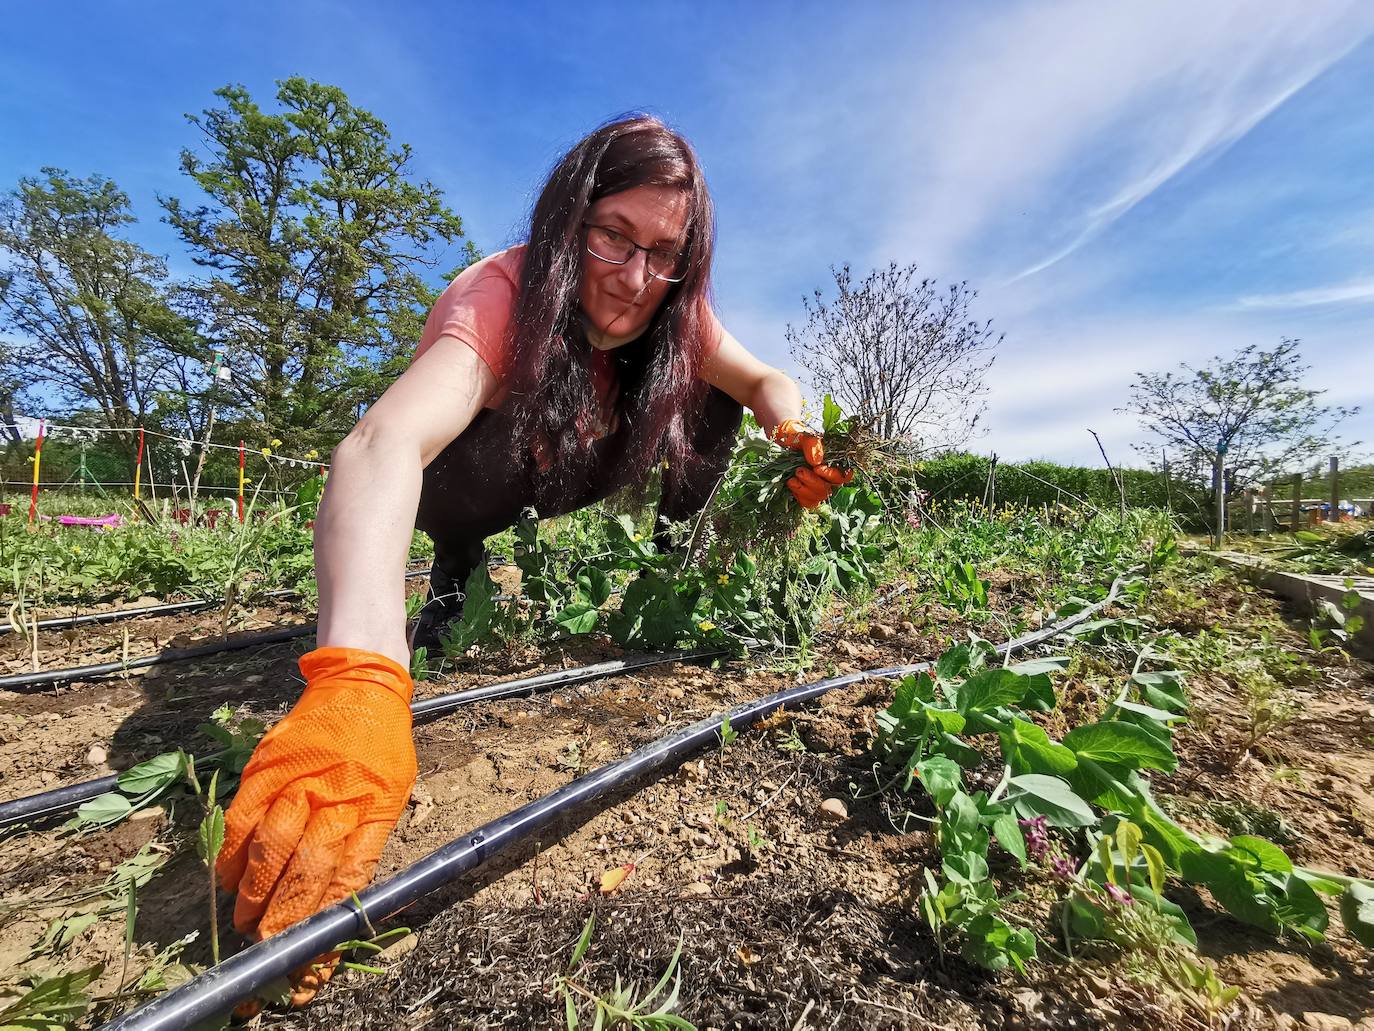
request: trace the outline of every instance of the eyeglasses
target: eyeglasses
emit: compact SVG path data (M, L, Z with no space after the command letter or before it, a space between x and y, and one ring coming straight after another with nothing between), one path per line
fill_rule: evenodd
M647 248L639 245L618 231L609 227L582 222L582 226L587 232L587 251L596 258L615 265L623 265L632 260L636 251L644 251L646 255L645 265L647 273L652 277L671 283L677 283L685 280L684 257L681 253L664 248Z

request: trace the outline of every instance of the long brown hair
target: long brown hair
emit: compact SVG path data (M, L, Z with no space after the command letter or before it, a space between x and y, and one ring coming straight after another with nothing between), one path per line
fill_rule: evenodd
M629 432L620 470L626 482L642 483L649 470L662 459L681 469L694 459L686 427L705 394L699 375L710 318L708 300L715 231L714 208L698 161L688 141L653 115L635 114L607 122L581 140L557 163L533 207L520 293L513 319L511 404L522 454L540 437L552 443L553 469L541 478L544 490L559 491L578 487L567 479L585 475L578 435L572 431L573 420L596 404L589 368L591 349L578 316L583 250L582 223L590 206L600 198L642 185L676 188L688 194L689 206L684 246L686 278L670 287L648 327L638 339L613 351L620 388L620 417Z

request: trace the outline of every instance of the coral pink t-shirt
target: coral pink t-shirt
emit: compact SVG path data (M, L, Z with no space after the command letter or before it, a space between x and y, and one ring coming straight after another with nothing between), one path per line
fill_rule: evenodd
M419 358L442 336L451 336L470 346L491 370L499 387L485 407L500 408L509 391L503 385L511 371L512 356L509 329L519 294L526 247L521 244L493 254L462 271L442 293L428 316L413 360ZM593 383L604 410L608 410L616 398L610 351L595 350L592 356ZM719 347L723 329L712 311L704 355L710 355Z

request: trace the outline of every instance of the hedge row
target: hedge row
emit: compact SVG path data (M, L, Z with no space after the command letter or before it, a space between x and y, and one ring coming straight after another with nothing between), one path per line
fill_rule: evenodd
M1057 503L1078 504L1079 498L1104 509L1113 510L1119 505L1118 486L1108 469L1068 466L1042 461L1011 463L998 461L995 475L995 500L997 504L1052 505ZM987 490L991 462L988 457L969 453L955 453L917 463L908 473L916 485L936 500L982 500ZM1117 471L1122 478L1128 506L1164 508L1169 502L1177 509L1193 509L1194 488L1175 480L1166 485L1163 475L1148 470L1126 469Z

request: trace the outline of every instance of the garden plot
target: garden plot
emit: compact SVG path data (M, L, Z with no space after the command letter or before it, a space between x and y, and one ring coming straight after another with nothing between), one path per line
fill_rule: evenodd
M1064 889L1043 864L1020 865L993 843L986 858L1007 925L1034 934L1039 951L1022 976L969 958L957 927L935 934L920 899L927 870L942 877L937 809L917 791L902 791L881 741L894 686L875 681L834 692L809 711L780 715L718 749L567 816L566 820L381 926L412 929L387 955L362 961L382 972L345 971L307 1011L265 1018L283 1026L549 1026L561 1020L569 993L589 1024L596 998L609 999L617 974L643 994L668 969L680 940L675 1011L699 1026L1001 1027L1008 1024L1201 1026L1210 1007L1241 1026L1270 1027L1284 1014L1319 1012L1358 1021L1371 1012L1364 953L1333 916L1326 940L1314 944L1249 928L1228 915L1208 890L1171 880L1165 892L1190 919L1216 981L1185 990L1131 949L1074 938L1075 963L1064 963L1055 914ZM1368 820L1369 668L1332 648L1316 652L1271 599L1193 561L1171 566L1157 538L1131 546L1156 564L1155 579L1057 647L1071 662L1054 680L1059 705L1033 718L1056 740L1099 718L1132 670L1132 648L1174 629L1167 646L1190 691L1189 721L1174 728L1177 771L1154 773L1155 796L1166 815L1193 833L1265 836L1299 864L1357 877L1374 869ZM5 951L0 968L16 973L103 968L85 991L99 1000L85 1021L125 1008L209 961L205 871L188 840L200 818L199 802L180 792L105 831L76 835L46 828L0 843ZM798 682L796 655L782 661L660 668L538 698L481 704L416 730L420 781L376 875L384 878L445 843L673 729ZM944 559L829 605L807 646L805 678L932 659L971 633L998 639L1040 622L1072 594L1103 586L1102 537L1081 532L1078 545L1017 518L994 525L972 519L944 544ZM275 720L297 694L296 643L155 672L126 684L80 685L27 700L52 705L15 735L47 739L86 704L103 705L107 734L127 737L131 761L180 745L213 748L196 730L242 684L226 725ZM519 632L447 657L417 698L540 669L591 661L622 650L599 632L547 640ZM48 770L60 784L90 777L88 723L57 747ZM994 791L996 746L967 769L967 789ZM129 880L138 884L130 970L123 967ZM935 550L914 533L896 544L903 558ZM1054 831L1059 847L1083 861L1082 840ZM568 966L589 916L597 916L578 964ZM216 696L189 705L208 681Z

